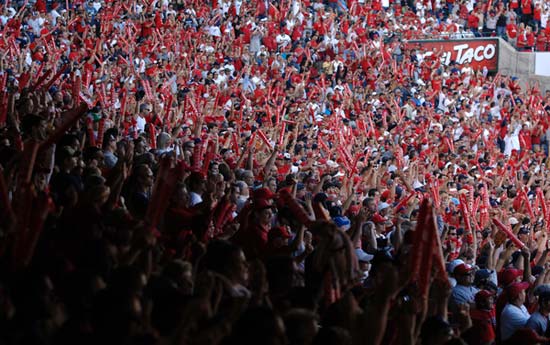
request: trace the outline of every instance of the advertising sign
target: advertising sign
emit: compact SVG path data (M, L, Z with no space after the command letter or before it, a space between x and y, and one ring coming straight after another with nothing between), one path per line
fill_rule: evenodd
M443 54L441 58L443 64L447 65L454 61L459 65L464 65L467 61L473 69L480 70L485 66L490 71L497 71L498 67L498 63L499 43L498 39L468 39L446 40L414 40L408 41L408 46L412 48L417 47L422 49L427 52L439 51L443 50Z

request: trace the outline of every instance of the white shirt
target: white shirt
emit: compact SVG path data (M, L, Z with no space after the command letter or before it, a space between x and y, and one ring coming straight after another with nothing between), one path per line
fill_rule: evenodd
M221 31L219 27L215 26L210 26L208 29L208 33L212 36L217 37L221 37Z
M137 125L138 132L144 132L145 128L146 122L145 118L141 117L142 116L137 116L136 123L136 127Z
M518 329L525 327L526 324L530 317L530 315L527 310L525 306L518 307L512 304L507 304L503 310L501 315L500 322L500 331L502 341L509 339Z
M547 27L548 19L550 15L550 13L546 12L542 12L544 13L541 13L541 28L545 28Z

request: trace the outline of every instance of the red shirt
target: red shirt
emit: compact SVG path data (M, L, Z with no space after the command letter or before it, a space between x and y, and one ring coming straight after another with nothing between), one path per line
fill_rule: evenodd
M507 23L506 29L507 35L508 37L513 39L517 37L517 25L514 23L509 23L508 25Z
M523 0L521 1L522 13L525 14L531 14L532 12L532 5L531 0Z
M494 341L496 337L495 329L496 327L496 313L494 308L491 310L483 310L473 309L469 312L472 320L472 327L464 334L464 338L469 344L473 345L482 344L486 344Z
M471 13L468 17L468 27L471 28L477 29L479 26L479 18L473 13Z
M533 19L536 20L540 21L541 19L541 8L540 6L536 6L534 9L533 14Z
M529 47L533 47L535 44L535 34L532 32L530 32L526 34L526 39L528 48Z

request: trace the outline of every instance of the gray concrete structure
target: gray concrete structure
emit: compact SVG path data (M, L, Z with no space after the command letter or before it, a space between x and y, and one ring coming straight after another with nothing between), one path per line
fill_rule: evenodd
M515 76L519 78L522 86L526 86L530 83L532 84L538 81L542 92L550 89L550 77L539 76L535 74L535 54L528 52L519 52L507 42L504 40L499 38L499 57L498 70L503 75Z

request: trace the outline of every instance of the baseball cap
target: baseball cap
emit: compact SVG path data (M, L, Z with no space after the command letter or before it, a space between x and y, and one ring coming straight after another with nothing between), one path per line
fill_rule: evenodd
M286 238L291 238L292 236L286 228L281 226L279 226L271 229L268 234L269 238L272 239L279 237Z
M475 274L475 278L474 283L479 282L490 277L492 273L492 270L486 269L478 269Z
M513 283L516 278L522 276L523 274L523 270L522 270L510 268L509 269L505 269L505 270L500 272L498 276L498 280L501 286L505 287Z
M370 262L374 257L374 255L369 254L364 251L363 249L359 248L358 247L355 251L358 261L363 262Z
M490 297L495 296L495 293L488 290L480 290L475 296L475 302L478 303Z
M386 222L388 220L380 215L381 214L375 213L377 214L374 214L371 220L376 224L382 224Z
M539 285L533 290L533 294L536 296L542 295L545 294L550 294L550 284L541 284L543 285Z
M462 264L464 264L464 261L460 259L455 259L447 264L448 268L447 267L448 272L453 273L455 268L459 265Z
M378 207L378 211L381 211L385 209L390 207L390 205L388 203L382 202L380 203L379 203Z
M519 230L518 234L529 234L530 232L530 230L528 228L524 227L523 227Z
M254 198L253 203L253 205L254 209L259 210L261 210L269 208L275 208L271 199L263 198Z
M506 289L507 296L511 299L515 299L521 292L529 288L530 284L527 282L517 282L510 284Z
M275 195L270 189L263 187L264 188L259 188L253 191L253 196L252 196L254 200L261 199L272 199Z
M515 225L519 223L520 222L516 219L518 218L512 217L510 217L509 220L509 224L511 225Z
M458 275L462 275L469 274L474 268L471 266L465 263L462 263L455 267L453 271L453 274Z
M333 218L334 223L339 227L343 228L344 230L348 230L350 227L351 224L350 219L344 216L337 216Z

